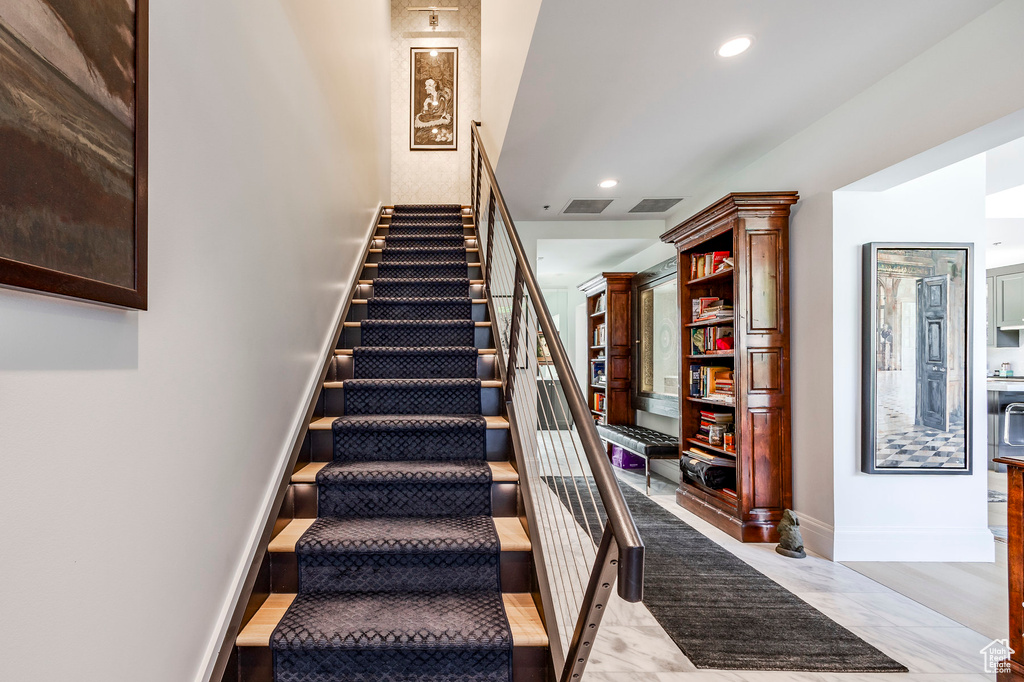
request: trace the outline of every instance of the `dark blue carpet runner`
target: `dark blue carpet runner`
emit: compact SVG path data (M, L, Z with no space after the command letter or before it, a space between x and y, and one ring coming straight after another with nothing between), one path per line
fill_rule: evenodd
M491 473L486 461L486 423L481 410L470 286L460 206L396 206L361 329L361 346L353 349L353 378L344 382L345 415L333 423L334 459L317 474L318 518L298 542L299 594L272 636L276 682L511 682L512 640L501 596L498 538L491 515Z

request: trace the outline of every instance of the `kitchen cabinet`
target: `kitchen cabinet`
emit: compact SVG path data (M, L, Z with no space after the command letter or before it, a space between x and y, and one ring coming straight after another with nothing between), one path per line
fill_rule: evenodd
M995 275L996 303L996 327L1002 327L1012 326L1018 327L1024 324L1024 272L1011 274Z

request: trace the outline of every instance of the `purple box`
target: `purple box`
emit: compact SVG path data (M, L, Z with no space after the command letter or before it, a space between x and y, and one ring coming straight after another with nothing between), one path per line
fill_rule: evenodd
M645 469L645 459L616 445L611 444L611 461L614 467L626 470Z

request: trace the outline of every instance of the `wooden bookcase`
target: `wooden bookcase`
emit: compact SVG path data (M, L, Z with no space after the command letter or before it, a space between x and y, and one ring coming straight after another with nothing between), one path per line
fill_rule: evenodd
M792 507L790 388L788 233L790 206L799 200L796 192L731 194L662 235L661 240L676 245L681 329L680 378L680 444L684 453L692 444L717 455L736 458L736 497L702 486L683 477L676 494L677 503L744 542L778 542L777 525L785 509ZM690 397L690 365L733 368L734 396L732 404ZM694 440L700 424L700 410L710 407L717 411L734 411L734 453ZM692 328L729 324L733 327L733 351L694 356L690 348ZM711 296L732 301L733 319L699 323L692 322L692 299ZM701 277L691 278L691 256L716 251L730 251L733 267Z
M609 424L634 424L634 414L631 406L632 344L631 334L632 312L631 282L634 273L609 273L600 275L580 285L579 289L586 295L588 320L587 387L586 393L591 411L598 423ZM605 382L595 381L595 368L603 364ZM604 410L597 409L597 400L604 401ZM603 338L597 338L600 329L604 329Z

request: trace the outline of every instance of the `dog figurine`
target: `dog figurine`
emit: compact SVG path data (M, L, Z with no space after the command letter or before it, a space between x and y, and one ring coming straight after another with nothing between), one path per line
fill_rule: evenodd
M805 558L806 554L799 526L799 522L796 515L792 510L786 509L779 524L778 528L780 535L780 544L775 548L778 553L791 558Z

